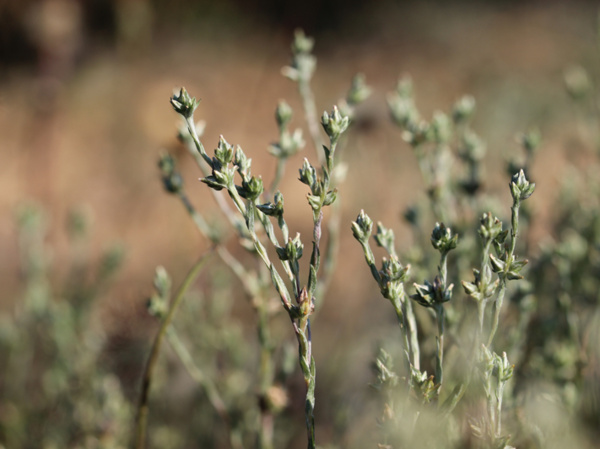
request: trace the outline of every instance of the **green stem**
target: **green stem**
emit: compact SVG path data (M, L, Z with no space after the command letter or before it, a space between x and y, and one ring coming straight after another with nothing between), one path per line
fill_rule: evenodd
M212 241L213 239L212 233L209 225L204 219L201 214L197 212L191 203L187 195L184 191L180 191L178 195L184 206L186 210L201 233L205 237Z
M178 307L181 303L185 294L194 281L209 258L213 250L211 249L202 256L192 267L186 276L179 289L161 325L153 343L151 351L145 367L142 379L142 384L139 398L135 429L135 437L134 448L139 449L143 449L145 445L148 411L149 407L148 402L153 373L157 363L163 339Z
M332 210L329 219L327 223L328 239L322 259L323 259L323 274L319 280L317 287L316 296L318 298L324 298L334 273L337 262L337 258L340 241L340 235L341 217L342 209L338 200L336 200L332 205Z
M444 251L441 254L440 260L440 264L438 268L442 285L442 288L445 289L447 284L447 257L448 253Z
M496 425L495 434L498 439L501 436L502 418L501 414L502 410L502 405L505 382L498 380L497 392L496 393L497 398L496 405L496 418L495 427Z
M443 305L439 304L435 309L437 321L438 330L437 347L436 364L435 375L435 381L438 386L438 395L440 391L443 381L443 366L444 344L444 333L445 311Z
M412 352L412 363L416 370L420 370L420 351L418 337L416 317L415 317L411 300L404 300L405 313L407 325L407 330L409 334L410 347Z
M514 200L513 205L511 208L511 241L509 253L508 261L512 262L512 258L516 247L516 242L518 235L519 214L520 202L519 200Z
M492 428L495 432L496 426L496 415L494 406L494 402L492 398L492 391L491 380L489 375L486 380L487 405L488 410L488 414Z
M268 199L272 199L282 179L285 172L285 166L287 158L283 157L279 157L277 160L275 175L269 190Z
M506 288L506 279L502 278L500 282L499 292L496 300L493 306L493 319L492 326L486 347L490 348L498 328L500 315Z
M403 342L405 350L407 366L407 372L410 373L411 365L415 366L414 365L410 358L411 350L411 342L409 338L409 333L407 327L407 318L405 313L405 309L402 304L405 302L404 293L403 289L401 295L390 298L390 301L396 313L397 318L400 329L404 342Z
M486 299L482 299L481 301L477 301L478 320L479 324L479 331L478 329L479 334L475 340L477 344L479 344L479 340L481 340L483 335L483 329L485 317L485 310L487 303Z
M316 369L314 359L311 355L310 364L309 376L305 376L305 380L307 387L305 406L305 410L308 441L308 449L316 449L315 428L314 410L315 404Z
M192 117L186 118L186 122L190 135L195 146L197 150L208 165L212 167L212 159L208 156L206 151L197 133L193 119L193 115Z
M378 285L381 284L381 277L375 263L375 258L373 253L368 242L369 241L360 241L365 257L365 259L371 271L371 273Z
M260 211L253 205L250 207L252 207L259 218L268 238L275 247L279 247L281 246L274 232L274 229L269 217ZM297 268L288 261L281 261L284 270L293 286L294 291L299 295L300 287L300 281ZM282 217L277 221L282 232L284 242L287 242L289 235L289 231L284 219ZM254 228L249 232L254 233Z
M506 257L506 270L510 270L510 268L514 258L514 253L516 246L516 242L518 235L518 225L520 201L518 199L514 199L511 209L511 241L508 253ZM487 346L490 348L494 338L498 327L500 315L506 288L507 280L506 273L500 273L500 285L498 295L494 305L494 313L492 327Z
M319 162L324 163L324 156L322 152L323 142L321 137L318 117L313 93L308 79L300 79L298 82L299 93L302 100L306 120L310 136L318 156Z
M438 337L436 338L437 344L436 364L435 373L435 381L438 386L437 393L439 395L443 381L443 363L444 341L445 309L442 303L437 303L434 309L436 314L438 333ZM438 269L440 277L442 291L445 292L447 285L447 261L448 251L442 251L440 255L440 263Z
M246 226L249 232L257 252L260 257L271 272L273 277L273 281L282 300L285 309L289 311L291 306L289 299L290 295L286 287L278 273L274 276L277 271L270 259L265 247L258 237L254 228L255 214L258 214L265 229L273 245L280 246L272 231L272 227L270 222L266 216L256 209L255 205L249 200L246 205L236 189L234 185L230 185L227 190L239 211L244 217L246 221ZM294 284L295 278L289 264L286 260L283 264L284 268L290 279Z
M492 242L492 239L486 239L484 245L482 252L482 257L480 267L480 284L486 286L492 281L489 275L488 277L488 272L492 273L489 268L489 255ZM475 341L478 346L482 342L483 336L483 331L485 316L485 310L489 298L484 298L477 302L479 329L478 334Z
M311 298L314 296L317 284L317 276L320 266L320 249L321 229L321 225L323 217L323 212L320 210L316 220L314 221L313 236L313 248L310 263L310 270L307 289Z

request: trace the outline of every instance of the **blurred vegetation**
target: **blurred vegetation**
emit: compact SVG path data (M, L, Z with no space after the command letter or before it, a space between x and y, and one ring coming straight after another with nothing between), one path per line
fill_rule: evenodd
M52 253L45 243L46 221L43 210L34 205L23 205L18 216L20 257L23 287L20 299L12 312L1 316L0 335L0 364L4 368L0 382L0 441L6 448L55 448L64 447L109 448L124 447L128 436L131 407L123 394L119 378L109 370L104 355L104 336L94 319L95 301L107 286L122 261L122 248L116 246L109 248L99 261L90 260L86 252L88 226L86 213L74 212L68 224L72 255L66 279L57 286L57 267L52 265Z
M445 378L462 375L460 342L469 336L472 315L465 323L458 318L477 309L460 288L460 280L472 280L472 268L478 267L476 225L482 211L494 210L507 226L506 178L502 158L511 177L521 167L541 190L555 183L544 170L560 164L561 183L556 183L556 196L534 197L521 210L522 228L517 252L529 259L525 279L509 284L495 346L516 366L505 391L505 433L516 448L595 447L600 426L600 183L598 181L598 122L597 60L582 60L586 67L572 66L565 75L566 90L573 104L565 106L557 86L550 96L534 90L540 103L514 101L526 89L522 85L507 83L500 86L487 65L459 80L444 82L444 64L451 64L431 49L439 45L446 54L457 49L447 44L453 29L440 27L440 16L404 24L411 31L426 25L436 29L411 41L414 52L402 48L397 58L418 56L425 61L420 73L436 73L422 82L416 77L416 90L426 105L441 96L439 107L453 99L458 85L472 82L483 106L472 127L489 137L491 149L506 145L505 132L523 131L539 118L544 128L554 128L553 142L545 135L537 152L529 151L527 141L510 157L490 151L491 164L480 161L482 138L452 142L455 163L441 178L451 184L461 211L450 220L461 240L450 257L449 280L455 284L454 298L447 305L446 360L451 366ZM21 207L18 220L18 258L6 247L6 260L19 259L22 274L4 298L0 323L0 446L5 448L126 448L132 441L137 385L151 320L125 318L113 329L100 314L123 255L118 247L99 255L89 248L92 234L85 213L68 214L68 249L60 248L47 218L61 217L54 203ZM261 383L261 335L256 331L255 303L244 301L239 279L221 264L212 262L188 292L162 350L150 399L149 447L257 447L257 422L265 409L273 412L274 447L304 447L304 384L296 366L298 352L281 314L272 313L271 346L274 368L267 386ZM109 41L126 55L141 53L185 21L183 31L196 29L202 19L213 24L197 32L208 36L224 22L223 31L263 24L285 30L300 25L322 32L332 50L331 26L344 25L343 14L361 14L364 2L355 2L332 21L327 20L340 1L321 2L322 7L300 12L283 1L266 13L271 17L253 21L267 2L0 2L0 60L3 74L22 63L34 65L41 78L62 80L72 96L85 73L75 68L84 59L99 54L94 51ZM361 254L353 241L343 247L341 280L333 283L332 300L315 323L317 371L316 439L329 447L401 446L407 439L403 424L389 430L391 408L385 406L407 376L394 312L382 306L375 284L361 285ZM438 184L427 179L403 191L394 191L390 179L405 177L414 181L419 158L411 159L398 131L393 136L398 158L387 154L382 141L366 144L365 137L383 121L371 104L358 113L344 158L350 163L351 212L342 215L343 235L356 208L375 208L389 219L403 215L399 221L399 259L412 265L412 281L422 282L437 271L438 259L430 246L430 230L436 226L430 200L455 200L439 196ZM90 155L92 170L118 171L119 182L96 181L88 174L81 174L109 210L118 196L130 194L136 203L160 210L142 228L128 234L126 244L146 247L177 246L148 231L171 222L176 234L189 235L176 220L180 211L161 201L142 174L141 160L151 160L147 154L137 152L130 167L122 154L105 167ZM60 108L61 93L56 84L41 85L52 96L25 98L44 112L33 117L44 146L52 147L52 135L39 119ZM426 311L417 312L425 371L435 372L435 322ZM165 263L176 287L197 242L186 241ZM120 150L129 128L144 132L111 109L121 136L111 136L92 117L85 122ZM59 5L56 11L74 20L58 28L38 27L44 17L33 12L43 3ZM347 53L322 62L334 72L339 91L320 86L327 101L346 87L336 72ZM459 447L482 447L468 429L446 428ZM156 325L167 305L164 284L149 301ZM439 437L437 415L423 411L423 435ZM460 412L477 419L482 405L471 399ZM184 147L171 141L177 161L187 176ZM2 129L23 127L22 111L10 104L14 120ZM144 277L147 287L137 288L135 310L149 289L149 272ZM37 175L24 168L20 173L29 189ZM47 194L52 184L38 179L38 188ZM489 98L481 98L487 83L495 83ZM82 184L69 183L68 190L87 192ZM90 152L102 152L85 133ZM117 96L121 100L129 93L126 81ZM51 171L43 156L38 162L44 173ZM521 69L536 63L531 53ZM10 188L4 189L13 202L19 199ZM120 292L114 301L134 301ZM205 100L222 95L200 91ZM190 201L204 201L190 189ZM79 98L88 113L89 97ZM139 264L147 272L151 257ZM122 342L122 328L132 328ZM567 110L552 110L552 101ZM136 140L135 146L146 147L150 143ZM291 203L289 210L307 207Z
M361 211L353 226L354 236L362 244L367 262L383 296L391 302L397 314L403 343L400 348L385 341L373 367L382 408L380 418L382 447L452 447L511 448L594 447L600 413L597 388L599 355L597 326L600 315L597 272L600 243L598 232L598 183L589 176L565 178L559 201L552 208L545 224L550 227L553 238L543 242L537 252L528 238L535 216L528 207L537 198L520 205L534 190L523 175L530 172L536 158L545 158L541 135L535 129L518 137L522 152L511 155L506 165L513 201L511 219L500 220L491 214L499 210L498 200L482 192L485 176L480 165L487 151L484 143L468 125L476 105L470 96L458 101L449 115L437 111L430 123L422 119L416 107L411 80L402 79L388 101L393 121L403 129L403 136L413 149L428 193L405 211L404 218L410 224L417 243L402 255L396 254L393 231L378 223L376 233L372 220ZM598 100L586 71L579 66L565 72L566 88L589 127L588 163L597 170L597 110L589 106ZM404 287L410 269L413 280L432 279L430 273L438 272L435 280L407 287L412 300L436 313L413 312ZM375 243L387 252L379 271L369 245L372 230ZM437 222L430 237L425 231L438 220L452 225L452 230ZM461 280L467 297L452 289ZM439 262L434 256L430 244L442 254ZM533 250L536 256L529 261L522 256ZM493 313L484 313L489 301ZM499 277L492 283L492 271ZM391 356L403 351L403 357Z

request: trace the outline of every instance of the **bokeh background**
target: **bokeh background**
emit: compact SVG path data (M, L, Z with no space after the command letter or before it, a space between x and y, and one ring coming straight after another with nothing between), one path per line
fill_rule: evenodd
M389 120L385 99L401 74L412 75L419 108L427 118L437 109L446 110L465 93L476 97L477 112L473 127L488 143L486 191L496 194L508 206L509 197L504 169L505 161L518 152L515 136L532 127L540 128L544 142L531 173L537 183L532 246L549 237L547 224L560 180L586 164L586 131L578 126L572 105L564 89L563 70L576 63L598 73L597 5L590 1L493 1L433 2L336 0L291 2L264 0L187 1L113 0L0 0L0 312L11 315L23 290L15 215L21 206L34 202L45 212L48 232L44 240L52 255L52 283L59 285L73 256L68 244L67 227L70 211L80 209L94 222L87 251L95 261L108 245L119 243L125 250L124 266L94 304L93 324L112 342L109 351L127 362L120 372L132 397L148 340L157 327L144 311L156 265L165 266L177 284L206 245L178 201L164 193L156 163L162 150L176 153L193 203L209 215L214 205L193 162L175 139L179 121L168 102L174 88L185 86L191 94L202 99L195 118L207 121L204 144L213 149L221 134L252 157L254 170L270 181L275 162L266 149L278 136L273 114L278 99L286 99L296 112L293 125L305 128L295 85L281 75L280 69L290 61L289 47L294 29L300 27L316 38L317 71L313 81L318 110L329 110L344 95L355 72L363 72L374 93L358 111L357 122L341 156L350 165L346 183L340 188L343 205L340 267L314 329L318 362L328 357L345 370L330 368L341 381L325 384L341 393L369 382L369 363L382 329L393 329L395 318L379 296L348 228L361 207L371 216L395 228L402 248L412 240L401 214L415 196L424 194L413 154ZM290 226L304 234L310 232L310 214L294 174L282 183ZM304 157L315 158L310 146L289 161L288 170L293 174ZM250 307L243 303L233 309L242 322ZM336 439L329 428L322 439ZM352 337L352 349L344 345Z

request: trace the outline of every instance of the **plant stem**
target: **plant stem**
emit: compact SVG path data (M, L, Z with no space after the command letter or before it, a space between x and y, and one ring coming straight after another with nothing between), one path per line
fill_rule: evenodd
M411 352L411 343L409 339L409 334L407 328L407 320L404 309L403 304L405 301L405 299L398 296L394 296L390 301L396 313L397 318L401 333L404 341L403 342L405 349L406 358L407 366L407 372L410 373L411 364L414 366L410 356ZM402 296L404 296L403 292L402 290Z
M502 413L502 405L505 382L498 380L497 392L496 393L497 398L496 405L496 421L495 426L496 424L495 434L498 439L501 435L502 419L501 411Z
M415 317L411 300L405 300L403 306L404 304L404 314L406 318L407 330L409 334L409 338L410 346L412 353L412 363L415 369L420 370L420 351L418 337L416 317Z
M153 373L157 363L163 339L178 307L181 303L185 294L196 278L199 274L204 265L212 254L213 248L204 254L192 267L186 276L170 306L164 319L154 340L150 354L145 367L142 379L142 384L139 398L135 429L135 442L134 447L137 449L144 449L145 443L148 411L149 407L148 402Z
M513 205L511 208L511 241L508 260L512 262L512 258L516 247L516 242L518 235L519 219L519 215L520 201L517 199L513 201Z
M518 235L518 224L520 201L516 197L513 201L513 205L511 208L511 239L509 251L506 257L506 269L509 270L514 258L514 253L516 246L516 242ZM506 273L501 273L500 280L500 285L498 295L495 303L494 304L494 313L492 327L487 346L490 348L494 338L498 327L501 310L506 289L507 277Z
M480 280L481 284L487 286L491 280L488 275L489 269L489 256L492 240L488 238L485 241L484 246L482 250L482 256L480 268ZM477 302L479 323L479 337L476 339L479 340L483 338L483 330L485 315L485 309L487 305L488 298L483 298L482 300Z
M310 320L306 319L304 329L301 322L299 327L294 323L299 343L300 360L300 364L303 372L305 383L307 389L305 403L305 416L307 429L308 445L308 449L316 449L315 434L314 409L315 405L316 369L314 358L311 349L311 339Z
M443 363L444 341L444 332L445 312L443 303L438 303L434 308L436 315L437 325L438 329L437 346L435 376L435 381L438 386L438 396L441 389L443 378ZM440 255L440 263L438 268L440 277L442 291L445 292L447 287L447 261L448 251L442 251Z
M337 262L337 257L339 248L340 240L341 212L340 202L336 200L331 206L331 212L327 224L328 238L324 253L322 257L324 262L323 270L323 274L319 280L315 296L318 298L324 298L331 281ZM316 310L320 310L318 307Z
M444 251L444 252L441 253L439 269L439 272L442 285L442 288L445 289L447 285L447 257L448 253Z
M435 373L435 381L438 386L438 395L440 391L443 381L443 366L444 344L444 333L445 311L443 305L439 304L435 309L437 321L438 330L437 347L436 364Z
M499 319L504 298L506 289L506 279L502 278L500 282L499 290L497 298L493 306L493 319L492 326L488 340L487 345L488 348L491 347L493 341L499 324Z
M272 199L282 179L285 172L285 167L287 159L288 158L283 157L277 158L277 163L276 168L275 175L269 190L267 197L267 199Z
M190 135L195 146L198 152L204 160L208 165L208 166L212 166L212 159L208 156L206 151L197 133L193 118L193 117L186 118L186 122Z
M300 96L302 100L306 121L312 141L320 163L324 163L324 156L322 152L323 142L321 137L318 117L313 93L308 80L302 78L298 80L298 87Z

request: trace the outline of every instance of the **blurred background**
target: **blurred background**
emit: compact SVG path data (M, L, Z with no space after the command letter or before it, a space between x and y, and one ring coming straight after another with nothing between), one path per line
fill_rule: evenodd
M179 121L168 101L174 89L184 85L192 95L202 99L195 118L207 121L203 141L210 153L222 133L231 144L240 144L253 161L253 170L270 181L276 163L266 149L278 136L273 114L278 100L286 99L296 112L292 125L305 128L295 84L281 75L281 68L290 62L290 42L297 26L316 39L317 70L312 83L319 111L328 110L347 92L353 74L363 72L374 93L358 110L356 125L343 149L342 159L350 165L346 183L341 187L342 211L341 264L314 329L318 362L326 357L353 371L336 386L338 393L368 383L374 342L382 338L379 325L394 329L388 304L380 299L348 227L361 208L396 230L401 249L411 243L409 229L401 218L406 207L423 189L413 154L389 119L385 99L400 75L409 74L414 81L417 105L427 119L438 109L447 111L464 94L474 95L478 106L473 128L488 142L485 190L498 195L507 212L510 198L503 165L518 149L515 136L535 126L541 130L544 143L531 172L537 184L531 247L551 236L548 223L556 197L556 187L572 168L586 165L589 136L580 128L563 84L563 71L575 63L598 73L597 4L592 1L409 1L313 0L286 2L270 0L172 0L0 0L0 250L1 314L11 317L25 291L18 216L34 203L43 215L51 288L63 285L78 250L69 239L75 210L91 224L84 251L92 271L100 268L105 253L118 244L124 254L121 268L98 294L92 307L92 326L109 342L108 352L121 360L114 369L125 382L125 396L134 397L137 377L156 324L145 312L146 299L151 295L155 266L164 265L176 286L207 245L177 200L163 192L156 161L163 150L176 154L193 204L208 215L215 206L194 163L175 138ZM315 159L311 145L288 162L291 174L282 184L291 231L310 232L311 218L294 173L304 157ZM243 303L232 308L242 323L250 307ZM335 430L326 429L322 441L335 441ZM351 351L341 343L360 334Z

